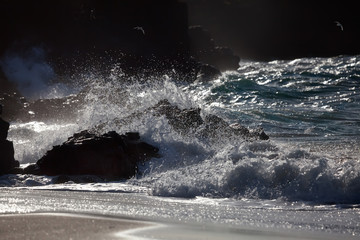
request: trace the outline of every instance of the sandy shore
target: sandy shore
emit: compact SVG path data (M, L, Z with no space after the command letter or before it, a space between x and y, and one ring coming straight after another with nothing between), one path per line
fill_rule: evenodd
M235 228L228 228L212 225L191 225L152 222L119 218L108 216L103 216L79 214L47 213L33 213L31 214L24 214L0 215L0 239L3 240L47 240L60 239L73 240L82 239L94 240L102 239L106 240L113 239L140 240L154 239L161 240L216 240L220 239L227 240L275 240L279 239L294 240L318 240L339 239L339 236L326 234L306 234L286 232L276 232L257 230L250 230ZM357 239L346 237L342 239Z
M0 215L0 238L3 240L35 239L39 240L44 239L48 240L57 239L106 239L127 239L122 232L139 229L144 229L156 225L139 221L106 217L102 217L86 215L62 214L58 213L42 214L30 214L8 215Z

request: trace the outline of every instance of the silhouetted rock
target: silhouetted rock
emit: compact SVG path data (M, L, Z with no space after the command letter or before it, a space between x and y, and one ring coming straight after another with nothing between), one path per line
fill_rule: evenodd
M262 128L254 129L249 129L245 127L238 123L229 124L221 118L211 114L205 117L205 128L200 131L200 135L204 137L211 138L220 138L236 136L240 137L246 140L268 140L269 136L266 134Z
M205 64L213 66L217 69L221 71L232 70L237 70L239 67L240 58L237 56L235 56L231 49L227 47L216 46L215 41L211 38L211 34L201 26L193 26L189 28L190 46L190 54L197 60Z
M103 182L104 180L108 180L108 178L106 179L100 176L90 175L60 175L55 177L54 177L52 181L55 184L59 184L71 182L74 183L90 183Z
M70 119L74 119L74 118L78 112L79 108L84 104L84 92L80 92L80 93L61 98L47 99L39 99L35 101L28 102L26 110L32 113L29 117L30 120L36 119L38 121L42 121L50 119L54 119L62 121L66 121Z
M213 80L221 75L221 73L219 70L212 66L208 64L201 64L198 70L196 80L203 81L205 81L204 82Z
M261 140L268 140L269 138L269 136L265 133L263 128L258 128L256 129L255 129L250 133L254 136L260 139Z
M180 109L176 106L171 105L169 101L165 99L166 100L162 100L153 108L156 110L157 114L165 115L168 120L170 125L177 131L185 134L197 128L204 123L200 115L200 108L192 109L186 109L182 110Z
M48 151L38 162L24 169L24 173L40 175L93 175L116 178L129 178L135 175L137 170L137 164L145 161L153 157L158 157L158 148L144 142L140 141L140 137L138 133L127 133L124 135L120 135L115 132L111 132L98 136L87 131L83 131L72 135L66 142L59 146L54 146L52 150Z
M276 0L271 1L265 0L228 0L224 1L208 0L187 0L189 11L189 25L201 25L208 30L219 45L228 46L239 56L243 59L264 61L284 59L292 59L306 57L325 57L341 55L351 55L360 54L360 16L358 12L357 1L351 0L344 0L340 2L320 0L315 1L305 0L294 0L290 1ZM339 21L343 26L343 30L334 22Z
M17 92L7 93L0 94L0 104L4 105L5 107L3 114L4 118L10 121L18 121L22 122L35 121L45 121L49 120L54 121L62 121L62 122L73 119L76 117L79 110L84 102L84 96L85 92L81 92L77 94L70 95L66 97L61 98L45 99L39 99L31 101L26 99Z
M12 121L18 120L18 119L21 115L21 119L27 119L28 115L29 115L27 111L26 110L26 102L25 98L21 96L18 92L5 92L1 93L1 88L0 90L0 102L4 107L3 115L2 115L6 120L11 122Z
M239 57L235 56L230 49L214 45L209 35L201 36L203 29L190 41L189 32L187 3L177 0L124 0L120 1L114 0L103 1L99 0L78 0L74 1L66 0L55 0L51 1L37 0L28 1L22 0L0 1L0 14L2 18L0 25L3 37L0 46L0 57L13 53L25 55L26 50L41 46L46 56L46 60L52 67L57 75L68 76L85 72L108 73L115 64L120 64L124 74L141 78L145 76L157 74L171 74L177 79L189 81L194 81L201 66L198 62L211 65L221 71L238 69Z
M6 140L7 138L9 128L10 124L9 123L5 121L0 117L0 141ZM0 114L1 112L1 104L0 106Z
M35 46L44 46L48 59L57 73L61 74L65 72L73 73L80 69L74 68L74 62L79 68L100 70L108 68L113 63L121 62L125 70L130 74L135 69L148 69L159 67L156 62L164 62L163 68L171 69L179 67L176 71L181 71L182 67L175 63L184 62L189 58L188 23L187 4L176 0L124 0L120 1L114 0L78 0L74 1L66 0L55 0L51 1L37 0L28 1L22 0L15 0L11 1L1 1L0 6L0 12L2 19L0 26L4 37L0 46L0 56L7 51L18 51Z
M16 85L15 84L10 82L6 77L0 65L0 105L3 105L4 107L2 114L3 118L9 121L15 120L15 116L19 114L21 112L23 112L23 107L24 107L23 103L24 99L19 93L16 89ZM0 58L0 62L1 64L1 60Z
M5 121L0 117L0 174L6 174L11 172L14 168L19 167L19 162L14 159L14 150L13 143L10 141L6 140L7 138L8 131L9 127L9 123ZM2 107L0 104L0 116L2 112Z
M251 130L237 123L231 125L221 118L211 114L204 116L204 119L200 116L201 108L181 109L173 105L166 99L162 100L152 108L156 115L165 115L173 129L181 134L187 134L192 133L196 136L203 138L212 139L226 138L234 136L239 137L245 140L268 140L269 137L262 128Z
M13 144L11 141L5 140L1 140L0 143L0 174L6 174L11 173L14 168L19 167L19 162L14 159L14 149Z

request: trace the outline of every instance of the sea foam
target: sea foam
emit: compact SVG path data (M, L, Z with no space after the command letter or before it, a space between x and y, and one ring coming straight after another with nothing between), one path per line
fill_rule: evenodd
M280 199L288 201L304 201L328 203L359 203L360 199L357 193L360 189L359 162L359 147L357 138L347 138L348 134L356 135L356 127L359 121L355 115L358 110L355 103L359 98L357 82L359 74L355 67L359 65L355 58L339 58L332 59L304 59L265 63L242 63L238 72L227 72L210 82L182 83L166 76L150 77L139 82L122 82L113 71L107 76L86 75L82 81L82 88L86 95L78 114L71 124L36 122L21 124L13 122L9 135L14 142L17 159L23 163L34 162L47 150L65 140L77 131L94 128L101 132L114 130L120 133L127 131L138 131L144 140L160 148L161 158L148 161L139 167L139 173L125 184L147 188L150 195L156 196L190 198L200 197L244 199ZM165 116L156 116L147 110L163 98L180 108L200 107L202 116L214 114L231 123L239 123L250 128L263 127L270 136L269 141L249 141L241 138L225 137L214 139L204 139L192 134L182 135L173 130ZM351 71L348 81L341 79ZM47 186L52 182L38 181ZM344 97L354 102L343 101ZM332 107L331 111L324 106ZM329 68L327 64L335 65Z

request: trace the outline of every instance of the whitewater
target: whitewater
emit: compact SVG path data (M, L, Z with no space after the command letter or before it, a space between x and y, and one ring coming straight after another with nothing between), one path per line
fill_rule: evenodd
M61 212L98 214L139 218L173 223L210 224L238 229L290 232L313 234L309 238L334 238L359 239L360 232L360 56L339 56L330 58L310 58L265 62L241 61L237 71L223 72L221 76L205 82L184 83L168 75L144 77L135 81L121 81L124 77L120 65L115 65L108 74L97 74L90 71L64 84L47 84L42 95L37 89L38 98L53 98L85 92L84 102L74 118L52 119L45 121L11 122L8 139L14 142L15 158L24 166L35 162L54 146L62 143L75 133L86 129L97 128L99 133L137 131L143 140L159 148L161 158L151 160L140 166L138 174L129 180L110 182L88 182L79 178L78 184L72 181L62 184L53 184L54 177L25 175L6 175L0 177L0 213ZM214 139L201 138L194 134L181 135L172 129L165 116L155 116L145 111L164 99L181 108L200 108L202 117L213 114L222 118L231 124L240 124L250 129L263 128L271 140L248 140L231 136Z

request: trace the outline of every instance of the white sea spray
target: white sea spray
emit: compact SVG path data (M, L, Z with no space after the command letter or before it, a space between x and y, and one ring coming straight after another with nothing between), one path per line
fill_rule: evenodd
M151 195L191 198L198 196L220 198L282 199L292 201L300 200L331 203L359 203L360 178L359 141L357 137L360 121L358 117L359 88L356 84L360 77L358 57L340 57L326 59L299 59L291 61L279 61L266 63L242 62L238 71L225 73L219 78L206 83L198 82L191 84L180 83L166 76L149 77L146 81L129 83L120 81L122 74L116 75L114 70L109 76L84 75L83 88L86 92L85 101L76 118L70 123L62 123L33 122L23 124L15 123L11 126L9 135L15 143L16 158L23 163L34 162L54 145L59 144L78 131L97 127L101 133L114 130L122 133L128 131L138 131L144 140L160 148L162 158L149 161L139 167L139 174L125 183L146 188ZM172 129L165 116L154 115L149 109L162 99L168 99L170 103L182 108L200 107L202 116L214 114L231 123L239 123L250 128L262 127L271 136L269 141L252 141L223 137L215 140L203 139L195 135L183 136Z

